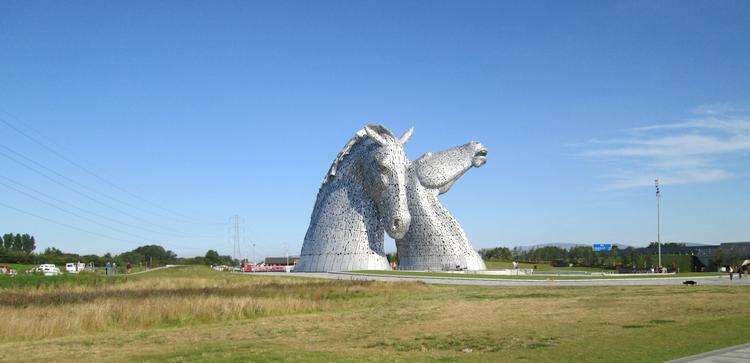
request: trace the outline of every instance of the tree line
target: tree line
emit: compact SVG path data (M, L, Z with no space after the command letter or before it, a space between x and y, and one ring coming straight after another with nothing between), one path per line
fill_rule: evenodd
M569 265L589 267L613 268L617 265L633 269L647 269L658 264L658 258L655 252L658 246L655 241L646 248L637 249L633 247L621 249L613 245L610 251L594 251L592 246L574 246L568 249L555 246L548 246L526 249L517 246L512 249L505 247L500 247L478 250L484 260L531 262L529 263L549 263L559 266L565 266ZM743 258L742 252L732 248L717 248L711 255L709 261L714 266L739 265ZM662 265L669 266L673 261L683 270L693 270L698 263L691 255L669 254L662 254ZM661 249L688 247L683 243L661 243Z
M34 237L28 234L20 234L6 233L0 237L0 247L9 250L14 251L18 251L26 253L31 253L35 250L36 246L35 244L36 242Z
M66 253L55 247L49 247L39 254L33 252L36 248L36 238L28 234L16 234L8 233L0 236L0 263L42 264L47 263L62 265L73 262L92 263L96 266L103 266L108 262L124 266L128 263L138 266L153 267L175 264L236 265L238 261L233 260L231 256L221 255L215 250L208 250L205 255L189 258L180 258L172 251L155 244L141 246L129 251L114 255L109 253L100 256L94 254L82 255L74 253Z

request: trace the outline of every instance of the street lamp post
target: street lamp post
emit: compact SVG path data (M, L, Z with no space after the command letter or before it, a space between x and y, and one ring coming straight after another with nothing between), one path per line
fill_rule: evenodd
M661 254L660 233L660 192L659 181L658 177L655 181L656 194L657 204L657 234L658 256L658 265L661 270L662 262Z

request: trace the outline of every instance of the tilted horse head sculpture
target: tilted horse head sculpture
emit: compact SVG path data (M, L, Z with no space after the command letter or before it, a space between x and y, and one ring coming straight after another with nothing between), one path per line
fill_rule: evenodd
M477 141L472 142L433 154L427 153L412 163L407 183L407 195L410 213L413 217L410 230L401 238L396 238L400 269L411 270L453 270L458 269L481 270L486 269L484 262L471 245L465 233L459 224L438 200L438 195L447 192L460 177L473 167L479 167L485 164L488 151L486 147Z
M402 238L409 229L411 222L406 196L407 169L410 163L402 147L412 135L412 128L400 138L396 138L389 130L379 125L367 125L346 144L333 163L319 191L296 271L328 271L366 269L390 269L385 255L383 237L384 232L395 239Z
M422 185L429 189L437 189L442 194L448 191L457 180L467 171L472 167L480 167L486 163L486 158L488 154L488 149L482 144L476 141L470 141L469 143L436 153L428 153L414 161L413 170Z

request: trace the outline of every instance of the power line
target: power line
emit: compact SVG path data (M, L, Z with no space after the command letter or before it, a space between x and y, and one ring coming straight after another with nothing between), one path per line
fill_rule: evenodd
M19 193L64 212L102 227L133 237L144 240L148 240L148 238L139 235L133 234L123 230L113 227L107 225L88 218L79 214L58 206L54 204L32 195L14 187L4 183L0 181L0 185L4 186Z
M19 152L9 148L1 144L0 147L31 163L32 163L43 169L48 171L57 176L68 181L68 182L88 191L99 195L132 208L157 216L162 216L154 213L114 197L105 194L97 191L82 184L42 164ZM6 157L8 155L3 153Z
M196 224L195 223L205 224L203 222L197 221L183 214L167 208L163 207L156 203L150 201L130 191L103 177L77 162L72 160L56 150L47 145L33 136L28 134L5 119L0 116L0 122L33 142L54 155L87 173L100 181L130 196L154 207L170 213L183 219L183 222ZM38 134L43 134L26 123L21 122L18 118L4 110L3 112L16 120L17 122L22 123L28 128L35 131ZM164 217L161 213L156 215ZM147 212L153 214L153 212Z
M176 234L185 237L200 237L198 236L190 236L174 229L158 225L154 223L118 208L103 202L93 197L57 180L54 178L36 168L31 166L4 152L0 151L0 155L1 155L30 170L40 175L54 183L66 189L98 204L113 210L121 214L150 225L167 231L172 231L168 234ZM49 170L56 175L68 180L70 179L31 159L2 145L0 145L3 148L47 170ZM205 238L210 238L207 236L199 236ZM80 188L87 189L84 185Z
M73 204L60 199L18 182L0 174L0 178L4 179L15 185L42 196L48 199L75 209L84 213L95 216L99 218L131 228L139 229L148 232L157 234L166 235L165 233L152 229L132 224L111 218L101 214L77 206ZM39 200L25 192L8 185L4 183L0 182L0 184L30 197Z
M4 203L0 202L0 206L16 211L20 213L24 214L52 223L66 227L72 229L83 232L113 240L116 240L129 243L135 242L115 237L110 236L71 225L66 223L53 220L49 218L38 215L34 213L23 210L9 205Z
M92 231L72 225L54 220L43 216L14 207L4 203L0 202L0 206L40 219L75 230L105 238L112 240L116 240L130 244L136 244L147 243L148 239L135 235L129 234L133 236L144 239L142 242L137 242L132 240L128 240ZM184 249L189 249L202 250L205 248L195 247L191 247L172 244L172 243L159 242L157 243ZM72 212L66 211L62 208L49 204L54 207L83 219L87 219ZM96 222L93 222L106 228L114 229ZM36 199L44 203L50 204L38 199ZM7 187L4 183L0 183L1 184ZM115 229L113 230L120 231Z

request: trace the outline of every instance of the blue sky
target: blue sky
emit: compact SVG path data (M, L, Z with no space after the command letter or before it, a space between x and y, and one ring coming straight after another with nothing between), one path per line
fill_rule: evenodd
M238 213L244 220L243 255L249 255L253 242L258 256L299 252L320 181L343 144L367 122L381 123L400 134L413 125L416 132L405 148L411 159L478 139L490 149L487 165L469 172L441 200L459 220L476 248L559 242L644 244L656 239L656 214L653 179L662 181L662 240L707 243L750 240L750 36L750 3L742 1L547 2L445 1L198 2L0 1L0 138L0 232L26 232L37 236L39 249L50 246L83 253L122 252L146 243L161 243L185 257L213 248L231 254L228 219Z

